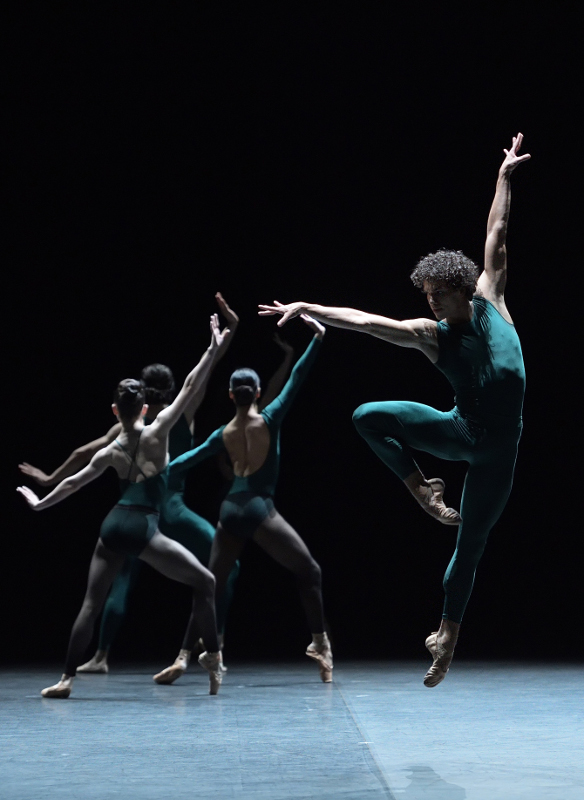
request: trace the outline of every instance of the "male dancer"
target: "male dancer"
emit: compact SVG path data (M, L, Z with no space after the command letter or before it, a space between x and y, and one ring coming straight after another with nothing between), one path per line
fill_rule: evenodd
M531 157L518 155L523 136L519 133L505 154L487 224L484 269L481 274L475 264L460 252L441 250L422 259L411 274L412 282L423 291L438 322L426 319L400 321L348 308L333 308L302 302L288 304L260 305L260 315L282 314L279 327L292 317L305 313L324 323L369 334L401 346L421 350L449 380L455 391L455 408L447 414L414 402L383 402L362 404L354 413L355 426L377 455L395 472L426 511L441 523L459 526L456 548L444 578L445 602L439 630L425 640L434 661L423 681L430 688L441 682L449 669L462 617L472 590L475 572L490 531L502 513L510 492L519 438L525 377L520 344L503 296L507 277L506 236L510 205L510 177L516 166ZM461 504L461 515L443 503L444 481L425 478L414 459L412 449L425 451L444 459L469 462Z

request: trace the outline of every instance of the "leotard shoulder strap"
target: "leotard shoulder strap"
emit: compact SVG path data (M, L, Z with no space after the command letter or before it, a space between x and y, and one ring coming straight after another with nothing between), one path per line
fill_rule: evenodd
M126 480L130 480L130 476L132 471L132 467L135 465L145 480L148 478L140 467L136 462L136 459L140 443L141 435L143 429L141 429L139 433L138 440L135 448L132 455L116 438L115 442L120 448L124 454L128 459L129 463L129 467L127 477L126 475Z

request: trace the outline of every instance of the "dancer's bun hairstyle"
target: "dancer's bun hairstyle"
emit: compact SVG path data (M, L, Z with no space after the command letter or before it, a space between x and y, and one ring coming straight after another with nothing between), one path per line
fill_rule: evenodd
M114 401L117 406L119 414L122 419L131 419L135 417L140 413L145 401L145 393L143 384L139 381L135 379L123 379L117 386L114 396Z
M255 400L257 391L260 385L260 380L258 375L254 370L247 368L240 368L231 375L229 386L234 398L234 401L237 406L250 406Z
M141 380L145 387L145 393L146 403L150 405L160 405L169 404L173 401L175 392L175 383L173 374L168 366L157 363L145 366L141 373Z

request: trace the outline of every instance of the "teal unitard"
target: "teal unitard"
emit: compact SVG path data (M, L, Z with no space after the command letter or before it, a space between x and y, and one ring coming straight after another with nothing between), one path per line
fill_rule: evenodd
M456 548L444 578L445 601L442 617L460 623L472 590L476 569L484 550L489 533L501 515L511 491L518 444L522 427L521 415L525 377L520 345L514 326L507 322L489 301L477 296L473 300L473 316L471 322L454 325L438 322L439 356L435 366L448 377L456 393L454 410L441 412L422 404L402 401L367 403L357 409L353 417L357 429L380 459L403 480L419 469L412 453L415 449L447 460L466 461L468 465L460 509L462 523L459 527Z
M215 529L207 520L194 512L185 504L183 495L185 475L170 477L168 488L160 507L159 529L162 533L186 547L204 566L208 565ZM140 570L141 561L136 558L128 558L113 584L104 607L100 630L98 649L108 651L121 626L127 610L128 599ZM171 460L192 448L192 437L184 414L171 431L169 439L169 451ZM239 570L238 562L230 574L221 602L217 604L217 627L219 633L223 633L227 611L233 595L234 586Z

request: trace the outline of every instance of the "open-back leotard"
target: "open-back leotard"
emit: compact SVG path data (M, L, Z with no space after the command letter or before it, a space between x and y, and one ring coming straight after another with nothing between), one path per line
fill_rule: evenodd
M116 439L115 442L128 458L129 466L127 477L119 481L122 492L120 499L103 521L100 532L100 537L109 550L127 555L139 556L154 535L158 527L159 511L167 490L168 474L168 467L152 477L147 477L136 462L140 441L139 437L134 453L130 454ZM134 464L144 479L138 482L129 480Z
M241 538L251 538L264 519L270 514L274 507L273 498L278 478L280 457L280 430L282 422L317 355L321 340L314 337L305 352L297 362L285 386L276 399L260 412L270 433L270 443L268 453L264 462L260 468L250 475L242 477L236 476L220 509L220 521L225 530ZM172 461L168 468L171 479L207 458L225 449L223 438L223 432L226 426L222 426L209 436L203 444Z

